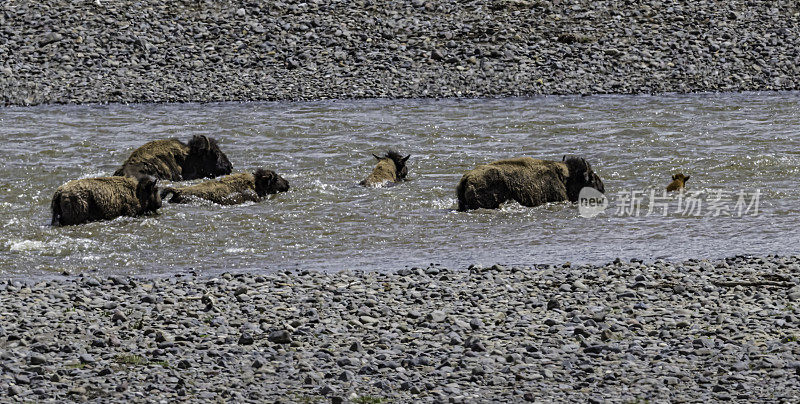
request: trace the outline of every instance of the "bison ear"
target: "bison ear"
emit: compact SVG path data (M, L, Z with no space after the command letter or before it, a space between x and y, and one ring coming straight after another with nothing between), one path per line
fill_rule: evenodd
M375 154L374 153L372 154L376 159L380 160L381 158Z
M144 184L145 188L149 189L153 189L157 186L158 179L152 176L148 176L144 178Z
M405 164L408 159L410 158L410 154L405 157L401 159L401 163Z
M673 174L672 179L672 180L676 180L677 178L677 174Z

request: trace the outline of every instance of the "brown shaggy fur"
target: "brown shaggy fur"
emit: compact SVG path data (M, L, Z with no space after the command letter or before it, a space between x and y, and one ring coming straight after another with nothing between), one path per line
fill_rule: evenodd
M561 162L534 159L529 157L522 157L497 161L480 166L466 173L460 181L456 189L459 211L482 208L494 209L510 199L528 207L533 207L550 202L577 201L579 190L585 186L590 186L604 192L602 181L591 169L590 165L582 159L572 157Z
M149 142L134 151L114 174L114 176L123 176L136 177L148 175L161 179L176 181L188 180L230 174L232 167L226 156L219 149L215 140L206 136L194 136L187 145L176 139L157 140Z
M232 205L239 204L249 201L259 201L268 194L288 191L289 187L288 182L272 170L257 169L254 173L238 173L221 177L218 179L180 188L167 187L163 189L160 197L164 198L169 194L173 195L169 201L171 203L186 203L192 197L206 200L223 205Z
M407 170L406 163L410 155L403 157L395 151L389 150L383 158L373 154L378 161L376 166L368 177L360 182L360 185L368 187L381 187L395 184L404 180L407 174Z
M681 172L672 176L673 181L667 186L666 191L670 192L684 189L685 183L691 176L685 176Z
M141 174L153 175L158 178L174 181L182 181L182 165L186 158L189 152L189 146L176 139L165 139L152 141L145 144L137 149L127 158L122 167L113 174L116 176L133 176Z
M151 177L144 177L140 180L129 177L102 177L74 180L68 182L57 189L51 202L52 218L51 225L71 225L100 220L107 220L122 216L138 216L148 213L154 212L161 207L161 199L156 186L156 180Z

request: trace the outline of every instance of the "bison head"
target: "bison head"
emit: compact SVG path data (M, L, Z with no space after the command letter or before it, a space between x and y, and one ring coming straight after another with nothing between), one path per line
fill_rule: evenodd
M136 188L136 196L139 202L142 213L155 213L162 205L162 200L157 187L157 179L152 176L142 176L138 178L138 182Z
M666 191L675 191L682 190L685 186L686 181L691 177L687 176L681 173L677 173L672 176L673 181L667 186Z
M189 153L184 162L182 169L182 174L183 180L188 180L200 178L213 178L218 176L231 174L232 166L226 155L220 150L215 139L202 135L195 135L188 143L189 149Z
M383 158L387 158L392 160L394 162L396 169L396 176L398 181L406 180L405 179L407 175L408 171L406 164L407 160L409 159L410 155L403 157L397 152L393 150L388 150L386 154ZM383 159L377 156L373 154L378 160Z
M585 187L593 188L603 193L605 192L604 185L600 177L595 174L590 165L584 158L571 156L563 156L562 161L567 167L569 173L566 182L567 195L569 200L573 202L577 201L580 190Z
M673 180L679 180L684 183L691 177L689 176L685 176L684 174L680 173L676 174L675 173L672 177Z
M260 168L254 172L255 184L255 189L256 193L259 197L263 197L268 194L274 194L280 192L285 192L289 190L289 182L273 171Z

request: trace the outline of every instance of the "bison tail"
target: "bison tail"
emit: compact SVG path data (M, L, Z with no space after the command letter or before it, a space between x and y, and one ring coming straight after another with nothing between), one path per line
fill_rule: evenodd
M80 214L76 212L76 206L81 204L78 201L77 205L70 195L58 193L53 198L51 205L52 214L51 225L54 226L60 226L64 225L75 224L76 217L80 216Z
M457 211L462 212L463 212L468 210L465 203L465 196L464 185L463 181L458 184L456 191L458 203Z
M61 224L62 213L60 201L60 195L56 194L51 203L51 209L52 213L51 226L57 226Z
M479 192L475 185L466 180L460 182L457 188L457 192L458 206L457 210L463 212L470 210L482 208L495 208L499 207L496 195L486 194L486 190L482 190Z

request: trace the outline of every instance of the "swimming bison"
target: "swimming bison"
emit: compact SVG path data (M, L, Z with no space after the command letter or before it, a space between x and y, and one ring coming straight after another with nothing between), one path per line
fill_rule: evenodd
M73 225L93 221L112 219L121 216L138 216L150 213L155 213L162 204L156 185L157 180L152 177L143 177L139 179L128 177L103 177L74 180L68 182L57 189L51 202L52 218L51 225Z
M686 176L681 173L679 173L672 176L673 181L667 186L666 191L670 192L673 191L678 191L684 189L685 183L691 176Z
M232 170L232 166L226 155L220 150L215 139L202 135L194 135L187 145L176 139L157 140L149 142L134 151L114 174L116 176L123 176L136 177L144 175L149 175L161 179L176 181L188 180L202 178L213 178L218 176L230 174Z
M408 173L406 163L410 155L403 157L395 151L389 149L383 158L373 154L373 156L379 161L371 174L365 179L358 184L368 187L377 187L390 186L404 180Z
M218 179L184 187L166 187L162 190L161 197L165 199L167 195L172 194L169 203L183 203L188 202L188 197L193 197L208 200L221 205L232 205L251 201L258 202L267 195L289 190L289 183L283 178L273 171L260 168L253 173L238 173L222 177Z
M502 160L479 166L464 175L457 186L458 210L463 211L481 208L495 209L508 200L514 200L524 206L531 207L550 202L568 201L577 202L580 190L585 187L590 187L604 193L604 183L593 171L589 163L584 158L563 156L562 162L542 160L525 157Z

